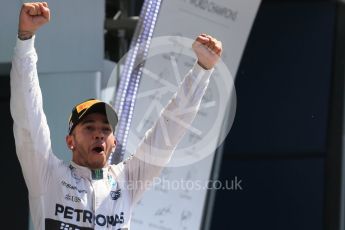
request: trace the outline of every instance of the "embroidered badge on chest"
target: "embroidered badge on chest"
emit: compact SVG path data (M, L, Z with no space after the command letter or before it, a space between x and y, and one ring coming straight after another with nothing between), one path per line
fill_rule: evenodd
M112 201L113 200L118 200L116 199L120 198L121 194L121 189L119 189L115 191L111 191L110 193Z

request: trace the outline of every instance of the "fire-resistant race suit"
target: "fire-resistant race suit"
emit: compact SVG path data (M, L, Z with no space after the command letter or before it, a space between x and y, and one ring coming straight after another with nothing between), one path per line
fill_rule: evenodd
M132 210L147 186L143 185L148 181L151 181L160 174L162 167L151 163L159 159L161 165L168 163L174 149L186 130L186 124L190 124L194 118L207 87L212 70L204 70L197 63L186 75L177 92L162 112L158 121L145 135L132 157L117 165L110 165L96 172L71 162L67 164L54 155L51 147L50 132L43 109L41 92L36 68L37 56L34 46L35 37L25 41L17 40L12 62L11 79L11 112L14 122L14 134L17 153L29 193L30 211L35 229L64 229L68 230L101 229L129 229ZM169 145L162 138L167 132L171 141ZM176 115L182 122L170 119L171 115ZM188 112L181 112L184 108Z

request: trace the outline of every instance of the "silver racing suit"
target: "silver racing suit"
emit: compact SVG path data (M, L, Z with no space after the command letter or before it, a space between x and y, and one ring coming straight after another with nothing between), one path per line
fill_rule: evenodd
M143 185L151 181L160 174L163 166L168 163L174 149L186 131L186 125L182 125L174 119L169 119L169 115L176 114L183 124L191 124L198 110L202 98L206 90L212 70L204 70L197 63L187 74L173 97L162 111L157 122L145 135L134 154L123 162L116 165L109 165L97 171L78 165L72 161L68 164L59 159L54 155L51 144L50 133L42 103L42 96L38 79L36 63L38 59L34 46L35 37L25 41L17 40L12 62L11 77L11 113L14 123L13 128L17 155L20 163L29 194L30 212L35 229L64 229L68 230L105 229L130 229L131 213L135 205L147 187ZM171 142L167 145L162 136L166 130ZM177 112L187 108L189 112Z

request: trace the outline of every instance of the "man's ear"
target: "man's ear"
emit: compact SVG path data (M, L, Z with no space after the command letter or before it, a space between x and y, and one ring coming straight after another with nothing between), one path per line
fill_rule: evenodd
M112 147L116 147L117 143L117 140L114 136L114 146Z
M74 146L74 142L73 137L72 135L67 135L66 138L66 143L68 148L72 150L73 150Z

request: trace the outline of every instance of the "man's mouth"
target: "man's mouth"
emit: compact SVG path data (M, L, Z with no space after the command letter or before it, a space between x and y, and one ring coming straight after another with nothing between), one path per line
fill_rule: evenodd
M93 148L92 147L92 151L96 153L101 154L104 152L104 147L102 146L97 146Z

